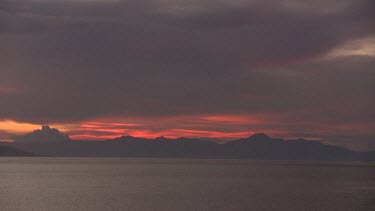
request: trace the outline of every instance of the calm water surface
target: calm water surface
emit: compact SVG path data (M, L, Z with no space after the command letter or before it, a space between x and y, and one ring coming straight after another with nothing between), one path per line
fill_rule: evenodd
M163 211L194 210L369 210L375 210L375 163L341 162L273 161L206 160L190 159L136 159L114 158L0 158L0 210L35 210L39 211L66 210L159 210Z

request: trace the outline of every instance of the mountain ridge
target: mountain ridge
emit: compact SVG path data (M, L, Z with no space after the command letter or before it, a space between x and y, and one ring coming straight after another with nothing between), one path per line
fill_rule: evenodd
M103 141L73 141L68 136L53 128L44 125L41 130L36 130L30 133L16 137L16 142L3 142L1 144L37 154L53 156L113 157L175 157L198 158L229 158L242 159L307 160L348 160L375 161L375 152L357 152L342 147L324 144L318 141L311 141L303 139L289 139L273 138L263 133L257 133L245 138L239 139L221 144L199 138L185 138L187 137L174 138L158 137L153 139L129 136L123 136ZM54 139L49 142L49 135Z
M32 153L28 152L15 148L11 146L6 146L0 145L0 157L29 157L38 156Z

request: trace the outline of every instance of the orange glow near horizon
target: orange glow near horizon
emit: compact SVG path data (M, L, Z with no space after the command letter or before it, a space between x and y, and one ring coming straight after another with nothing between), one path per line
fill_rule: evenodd
M79 135L74 135L68 136L73 140L91 140L95 141L96 140L100 140L113 139L119 137L118 135L114 135L100 136L88 134L77 134Z
M261 132L273 135L283 135L286 131L271 130L266 127L256 130L250 128L265 125L271 121L268 115L213 115L191 116L179 116L163 118L107 118L93 119L77 123L68 123L54 124L49 125L69 135L72 140L105 140L128 135L129 136L148 138L150 139L162 136L169 138L177 138L181 137L194 138L216 138L226 140L230 140L247 137L254 133ZM0 131L5 131L14 134L25 134L41 128L41 125L24 123L20 123L13 121L7 120L5 121L0 121Z
M27 123L21 123L10 120L3 120L5 121L0 121L0 130L3 131L10 133L20 134L30 132L37 129L40 129L40 125L31 124Z
M272 137L289 138L303 138L313 140L319 140L318 136L313 135L322 135L331 136L335 134L365 134L370 132L373 125L350 124L346 123L338 124L333 125L329 123L324 124L320 122L302 122L294 123L289 121L285 121L283 116L267 114L243 115L234 115L207 115L185 116L161 117L140 118L136 117L127 118L115 117L100 118L74 123L69 123L51 124L50 126L57 129L66 134L73 140L104 140L111 139L123 136L131 136L151 139L162 136L169 138L177 138L181 137L192 138L216 138L224 141L247 137L255 133L266 133ZM10 120L2 120L0 123L0 140L5 141L9 141L13 135L19 135L28 133L34 130L41 129L41 125L26 123L22 123ZM355 128L355 131L347 130ZM301 136L294 134L303 134Z
M249 129L249 125L255 125L266 124L268 116L259 114L257 115L212 115L190 116L179 116L160 118L155 117L151 118L125 118L127 119L113 117L109 118L94 119L82 122L76 126L73 130L67 132L73 140L82 140L86 139L93 140L101 140L110 139L123 136L130 136L146 138L154 138L162 136L169 138L177 138L181 137L196 138L215 138L227 140L246 137L257 132L264 132L272 134L276 134L279 132L275 131L262 129L257 131Z

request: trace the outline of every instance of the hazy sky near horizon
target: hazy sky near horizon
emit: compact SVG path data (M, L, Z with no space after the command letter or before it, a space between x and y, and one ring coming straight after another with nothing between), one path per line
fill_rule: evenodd
M273 136L315 139L359 149L375 149L375 2L370 0L273 0L267 1L245 0L103 0L1 0L0 8L0 140L9 140L13 135L28 132L45 124L51 125L67 133L74 139L103 139L124 135L151 137L163 135L169 137L181 136L232 139L258 132L265 132Z

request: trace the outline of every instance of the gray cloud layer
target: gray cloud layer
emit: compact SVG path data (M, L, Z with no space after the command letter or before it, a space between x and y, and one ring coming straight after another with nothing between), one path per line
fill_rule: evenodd
M0 119L8 118L28 122L40 123L76 121L108 115L137 116L163 116L226 113L249 113L260 112L273 113L302 111L290 117L290 121L312 120L318 121L342 122L374 124L374 57L368 56L321 59L326 53L349 41L374 36L374 4L370 1L302 1L275 1L264 3L253 1L138 1L1 1L0 11L0 85L18 90L10 94L0 93Z

